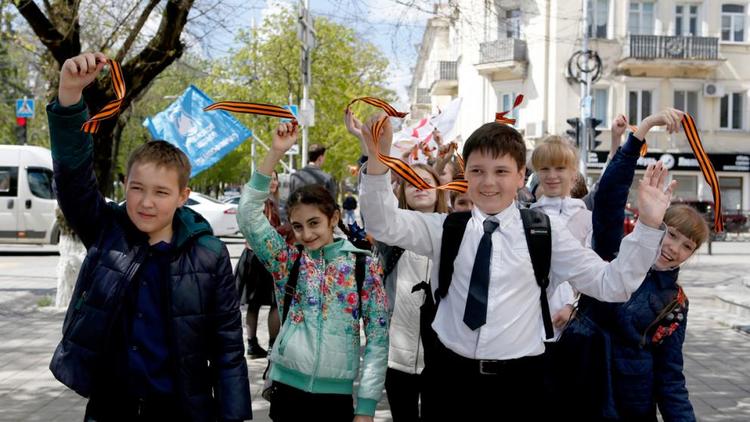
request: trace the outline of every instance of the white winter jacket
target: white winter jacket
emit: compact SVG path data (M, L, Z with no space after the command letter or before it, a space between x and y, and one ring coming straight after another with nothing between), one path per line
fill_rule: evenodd
M432 268L432 263L430 259L407 250L400 258L396 267L385 283L395 283L395 289L387 289L393 291L395 297L389 297L393 302L393 311L390 323L389 334L389 346L388 367L393 369L411 374L420 374L424 366L423 351L419 324L420 308L425 298L424 290L412 291L413 287L423 281L429 281Z
M590 248L592 236L592 213L587 208L585 204L582 200L569 197L555 197L553 198L542 196L539 200L531 205L531 208L539 209L549 216L556 216L567 222L566 226L576 239L580 241L583 246ZM553 316L567 304L571 304L575 301L576 293L568 282L562 282L549 298L550 314ZM555 335L553 341L558 340L563 331L555 327Z

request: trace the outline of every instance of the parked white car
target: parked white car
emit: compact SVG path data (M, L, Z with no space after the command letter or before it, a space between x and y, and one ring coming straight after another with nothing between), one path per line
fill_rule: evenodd
M50 149L32 146L0 145L0 243L57 244L59 239L59 230L56 223L55 212L57 204L52 187L52 161Z
M203 194L192 191L185 205L202 215L209 223L213 229L215 236L227 236L236 234L239 230L237 219L237 205L223 203L217 200Z
M226 204L231 205L239 206L240 198L242 197L238 196L234 196L224 199L222 202Z

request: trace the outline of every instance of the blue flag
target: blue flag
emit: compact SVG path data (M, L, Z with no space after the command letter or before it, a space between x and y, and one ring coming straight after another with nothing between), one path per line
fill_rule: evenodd
M218 111L204 112L203 108L215 102L204 93L191 84L180 97L165 110L152 117L147 117L143 124L148 129L154 139L162 139L175 145L187 155L192 165L192 177L210 167L252 135L252 132L226 111Z

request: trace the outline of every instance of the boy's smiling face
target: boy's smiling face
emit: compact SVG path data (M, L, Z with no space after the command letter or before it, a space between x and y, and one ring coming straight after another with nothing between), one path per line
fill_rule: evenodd
M187 187L181 189L177 170L167 166L162 166L149 162L136 162L131 167L126 182L126 210L130 219L138 229L149 236L149 242L153 244L162 241L170 242L172 237L172 220L176 209L183 205L187 199L190 191Z
M480 150L471 153L467 160L465 177L468 182L468 195L478 209L487 214L494 215L504 210L511 205L516 196L517 190L523 186L525 173L525 167L519 168L515 160L508 154L497 157Z

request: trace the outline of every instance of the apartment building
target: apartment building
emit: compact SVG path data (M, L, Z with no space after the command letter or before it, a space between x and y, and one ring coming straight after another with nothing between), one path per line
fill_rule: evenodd
M597 51L602 60L601 74L592 87L592 114L603 122L598 140L604 141L588 155L588 174L593 181L600 173L609 149L609 125L614 116L624 113L632 124L665 107L675 107L689 112L696 120L704 146L719 176L724 208L728 210L750 209L750 14L750 2L709 0L671 0L649 1L621 0L588 0L590 49ZM467 0L443 2L435 6L435 15L427 24L409 89L412 117L417 118L438 110L454 97L463 97L463 105L457 122L459 134L465 139L478 126L493 119L496 112L509 109L515 95L523 93L526 101L512 115L518 119L516 126L526 137L530 149L535 141L548 134L563 134L569 127L565 119L580 116L580 84L571 77L568 60L582 48L582 0ZM702 177L684 135L670 135L656 129L649 137L649 153L640 160L643 168L650 160L663 159L678 182L676 198L711 200L711 191Z

